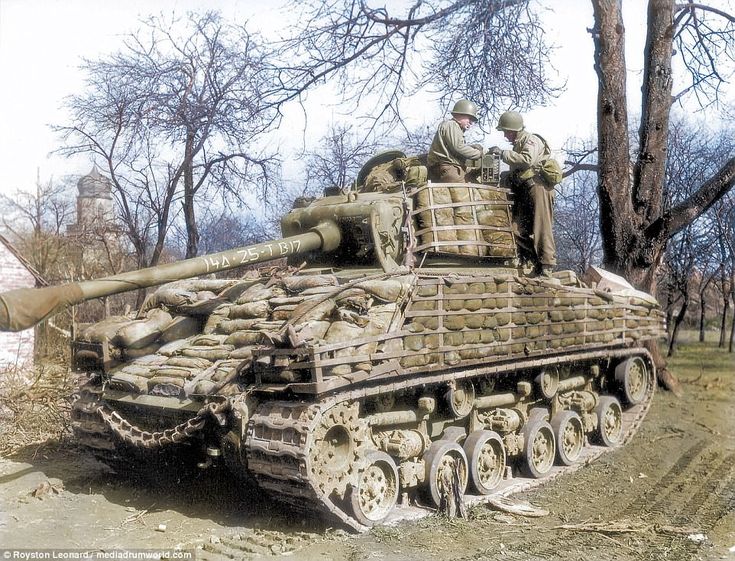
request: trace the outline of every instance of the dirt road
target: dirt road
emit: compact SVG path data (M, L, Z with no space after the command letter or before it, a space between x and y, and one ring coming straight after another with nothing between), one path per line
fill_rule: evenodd
M469 559L547 560L556 559L655 560L735 559L735 363L732 357L716 349L684 348L674 366L686 392L682 399L660 391L640 431L628 446L608 453L591 465L515 499L524 500L549 511L548 517L527 518L494 511L484 505L471 510L469 520L447 520L436 516L376 529L360 537L326 527L318 521L296 519L286 510L264 501L259 493L219 473L210 471L180 478L176 471L161 473L155 482L118 477L101 464L69 447L29 446L12 457L0 459L0 548L79 548L97 550L177 547L196 551L200 559L267 557L289 554L291 559L381 560Z

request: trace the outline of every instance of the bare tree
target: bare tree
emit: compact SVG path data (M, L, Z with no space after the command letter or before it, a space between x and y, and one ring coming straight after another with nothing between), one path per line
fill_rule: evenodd
M625 29L622 14L622 0L593 0L595 24L591 31L595 47L595 68L599 79L598 108L599 186L603 236L604 262L608 267L625 275L636 285L651 292L655 290L657 268L662 261L668 240L691 223L735 184L735 157L730 153L720 154L717 170L705 179L684 199L669 207L666 203L666 169L670 110L673 102L688 92L704 96L701 100L716 101L719 88L731 68L726 65L719 70L717 62L731 62L735 17L702 4L687 2L676 5L673 0L649 0L646 44L644 54L642 111L635 155L631 160L626 91L627 75L625 60ZM672 96L672 60L676 52L680 56L693 81L684 91Z
M303 94L328 80L334 81L348 102L376 119L400 120L400 103L407 94L426 87L442 92L441 101L444 106L458 92L472 99L488 112L497 112L511 106L526 109L542 104L557 92L549 79L549 50L544 43L544 34L539 15L531 9L530 0L449 0L415 1L404 8L372 7L367 0L309 0L291 3L300 13L298 34L286 43L279 86L280 102L301 98Z
M169 225L178 211L173 202L180 202L187 233L187 257L197 255L199 239L194 203L202 191L210 187L236 200L258 187L262 196L267 191L273 157L257 148L256 138L273 123L276 113L264 107L263 98L271 83L266 53L247 29L224 24L215 11L167 21L162 17L147 19L142 30L127 37L123 48L113 55L97 60L86 60L83 67L87 74L87 90L67 100L72 116L71 123L57 128L67 142L61 152L68 155L84 153L101 158L111 178L121 217L138 257L139 265L154 265L160 259Z
M665 282L669 298L667 305L667 314L669 318L673 315L673 321L670 326L670 335L667 356L671 357L674 353L680 328L691 305L692 287L695 280L697 256L701 250L700 244L702 240L697 238L694 228L690 226L678 234L669 244L667 251L665 268L667 273ZM676 307L677 313L673 314Z
M74 208L70 185L50 180L44 183L38 177L35 192L19 190L10 196L0 194L0 213L4 227L7 229L13 242L21 253L39 273L44 278L51 281L64 279L68 273L69 256L72 249L70 241L63 236L66 226L72 222L74 215Z
M727 320L731 305L731 300L735 303L735 198L731 193L720 201L714 208L713 230L716 239L713 245L716 253L720 260L719 277L717 284L722 300L722 312L720 326L719 347L724 347L727 335ZM731 325L728 349L733 352L733 341L735 337L735 315L734 313Z
M234 210L211 205L203 207L199 217L199 229L201 237L200 252L206 254L228 250L237 247L263 242L271 237L263 221L256 219L252 213ZM171 239L168 245L169 251L176 256L183 257L185 253L187 239L185 225L182 223L173 225Z
M599 264L602 258L600 224L596 173L597 169L596 150L590 141L581 141L575 140L569 142L565 151L570 156L570 160L564 163L569 166L565 172L566 180L558 187L555 205L555 220L554 229L557 246L557 258L559 266L584 273L590 265Z
M305 168L304 196L317 194L326 187L346 187L356 179L362 166L381 146L378 142L366 140L354 130L352 125L338 125L332 124L328 132L322 137L318 148L304 153Z

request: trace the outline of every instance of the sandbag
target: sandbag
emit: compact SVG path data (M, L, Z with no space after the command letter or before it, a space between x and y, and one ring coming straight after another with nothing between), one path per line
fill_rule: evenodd
M233 345L229 344L218 347L186 347L180 350L182 355L187 356L204 358L212 362L219 360L223 360L230 358L230 354L235 348Z
M312 300L307 300L296 306L291 315L295 322L302 323L310 321L316 321L323 320L329 317L336 308L336 302L330 298L328 298L317 304Z
M312 321L300 323L296 328L296 330L300 339L306 342L313 341L317 341L323 339L332 322L326 321L312 320Z
M112 339L120 328L132 321L130 318L123 316L112 316L102 321L89 326L80 333L79 338L81 341L102 343L101 342Z
M227 305L228 307L230 303L224 298L218 297L207 297L209 298L199 299L192 303L178 306L172 309L173 312L180 314L192 316L207 316L217 311L220 306Z
M400 299L407 291L407 285L397 280L391 279L389 280L372 280L361 282L358 286L378 298L386 302L394 302Z
M267 287L260 283L258 283L253 285L243 292L238 298L236 302L238 304L244 304L263 300L267 300L275 296L283 296L284 294L283 290L276 286Z
M281 279L284 286L288 291L293 293L302 291L306 289L310 289L327 286L338 286L338 279L333 275L306 275L304 276L297 276L285 277Z
M170 324L162 331L159 340L165 344L174 341L190 337L200 332L202 328L202 321L200 318L188 316L179 316L174 318Z
M241 331L237 331L229 335L224 341L225 344L232 345L235 347L250 346L260 344L266 342L267 338L264 333L258 331L248 330Z
M249 319L237 319L223 320L215 329L215 333L229 335L237 331L253 329L256 324L261 320L257 318L251 318Z
M146 298L138 313L139 318L144 317L149 310L164 307L172 310L184 305L194 303L197 299L197 294L194 292L175 287L169 285L165 285Z
M221 345L225 340L228 336L221 334L202 334L192 338L190 342L192 346L207 346L212 347Z
M177 354L181 349L185 347L189 344L187 339L182 339L178 340L175 340L160 347L158 351L158 354L164 357L169 357Z
M133 360L138 359L142 357L156 353L159 349L161 345L157 343L152 344L147 346L139 349L127 348L122 349L122 354L125 360Z
M119 372L112 376L110 383L110 387L114 389L119 389L123 391L131 391L137 393L147 393L148 389L148 378L123 372Z
M204 369L211 366L211 362L205 359L196 357L177 356L168 358L164 364L166 366L175 366L200 369Z
M180 378L185 380L190 378L197 369L171 366L164 366L162 367L158 367L152 370L152 378L164 376L167 377Z
M112 340L112 343L123 348L130 349L139 349L148 346L158 339L161 333L172 321L172 316L166 311L159 309L152 309L146 315L146 319L136 320L125 326L120 328Z
M260 301L255 301L238 304L231 307L229 313L229 317L233 319L262 318L265 319L269 316L271 308L269 302L266 300L258 300Z

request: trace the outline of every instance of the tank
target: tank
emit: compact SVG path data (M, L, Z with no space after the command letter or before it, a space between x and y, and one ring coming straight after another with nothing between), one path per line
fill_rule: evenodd
M143 287L159 286L136 313L77 328L72 345L72 367L89 375L73 406L73 429L80 443L113 464L128 459L150 467L150 460L170 451L181 451L204 467L219 463L253 483L268 497L300 512L314 513L358 531L399 518L416 504L437 508L461 497L465 503L528 488L584 464L632 436L650 405L655 385L654 364L644 344L663 335L663 315L655 299L598 268L582 278L567 270L533 278L518 262L511 217L512 197L501 177L498 159L489 155L474 163L471 184L428 183L424 161L393 151L376 156L366 164L350 191L337 190L317 200L300 199L282 221L283 239L92 281L0 295L0 329L19 330L77 302ZM239 278L221 279L211 274L285 257L281 266L249 271Z

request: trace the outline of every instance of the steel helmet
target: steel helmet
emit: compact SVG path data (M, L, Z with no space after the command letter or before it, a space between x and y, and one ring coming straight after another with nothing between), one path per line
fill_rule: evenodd
M459 114L471 116L474 120L478 120L478 109L477 105L473 102L466 99L462 99L456 102L451 112L453 114Z
M522 115L515 111L505 111L500 117L497 130L504 131L521 131L524 127Z

